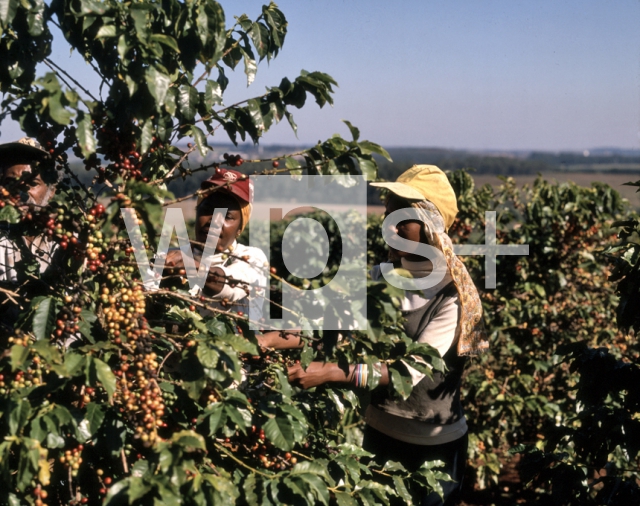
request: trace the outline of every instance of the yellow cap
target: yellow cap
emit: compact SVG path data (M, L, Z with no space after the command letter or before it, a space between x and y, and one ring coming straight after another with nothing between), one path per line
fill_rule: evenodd
M456 196L445 173L435 165L415 165L398 177L396 182L385 182L371 183L371 186L385 188L401 198L412 200L428 200L436 206L443 217L447 231L453 223L458 211Z

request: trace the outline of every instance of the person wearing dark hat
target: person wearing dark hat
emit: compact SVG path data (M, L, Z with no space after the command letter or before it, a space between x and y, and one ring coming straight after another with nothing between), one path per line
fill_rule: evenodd
M46 206L55 192L55 184L58 180L45 182L42 172L37 170L40 164L50 159L49 153L42 148L38 142L33 139L25 137L15 142L0 144L0 185L5 196L10 194L19 195L21 202L19 206L24 208L33 207L38 208ZM15 264L21 260L23 252L14 239L8 237L8 230L0 228L0 281L16 283L17 279ZM26 246L38 261L41 273L45 272L51 264L53 255L57 244L42 235L35 237L23 237Z
M212 259L208 277L203 289L203 294L213 299L220 310L240 311L252 316L252 320L257 321L262 317L264 297L267 284L268 262L265 254L258 248L248 246L238 243L237 239L248 224L251 213L253 194L253 183L249 177L237 171L218 168L213 175L201 184L201 192L196 205L196 250L194 255L198 268L209 231L213 227L219 237ZM172 250L167 253L165 267L180 268L184 266L180 250ZM226 208L227 211L218 224L213 222L215 208ZM196 286L189 292L195 296L200 295L200 289Z

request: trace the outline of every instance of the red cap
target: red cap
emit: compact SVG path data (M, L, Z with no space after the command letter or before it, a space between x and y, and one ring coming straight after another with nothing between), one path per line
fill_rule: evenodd
M254 195L253 182L249 177L235 170L227 169L217 168L214 174L206 180L201 183L201 189L211 188L213 186L226 187L228 192L249 203L253 202L253 193Z

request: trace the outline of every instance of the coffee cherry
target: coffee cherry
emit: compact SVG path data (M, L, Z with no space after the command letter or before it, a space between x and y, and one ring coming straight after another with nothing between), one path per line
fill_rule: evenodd
M276 159L276 161L273 161L272 164L273 168L277 168L279 167L279 163Z

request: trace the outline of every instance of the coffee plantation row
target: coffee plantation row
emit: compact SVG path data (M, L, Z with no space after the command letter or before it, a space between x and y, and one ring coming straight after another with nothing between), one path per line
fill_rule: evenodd
M425 372L416 355L438 370L443 364L436 351L414 345L404 333L398 304L401 291L384 283L369 281L367 287L368 329L347 332L339 341L335 332L312 332L302 349L279 353L260 350L244 313L201 313L213 300L190 296L181 282L154 292L143 289L120 209L134 208L148 249L157 246L164 208L175 201L165 186L196 173L234 167L250 175L258 165L262 174L378 175L376 157L389 157L382 147L360 138L359 129L347 122L352 140L336 136L298 153L266 160L243 160L236 152L203 165L189 163L190 153L208 154L214 135L257 142L283 118L296 130L292 109L304 107L309 96L321 107L332 103L335 81L323 72L305 72L235 105L222 105L230 71L242 67L251 85L261 60L276 58L288 33L286 17L273 2L252 19L245 15L231 19L214 0L139 2L79 0L0 1L0 90L4 93L0 120L11 117L49 153L51 162L41 164L42 178L56 190L47 207L25 210L17 195L30 184L28 177L0 195L0 220L10 240L44 235L66 254L51 276L39 276L38 261L26 252L17 267L17 282L0 286L4 314L13 317L13 331L3 333L0 363L0 504L108 504L387 504L392 497L409 504L414 486L438 489L442 474L434 461L412 475L393 461L377 467L360 447L361 415L375 381L360 389L335 384L306 391L287 381L287 366L298 361L304 366L315 359L388 364L396 394L407 397L412 387L405 363ZM638 328L638 222L613 189L599 183L588 188L539 182L522 190L510 178L499 188L475 188L470 174L459 170L449 175L459 199L460 214L450 233L458 244L484 243L485 211L497 211L499 244L529 244L529 256L499 256L497 289L481 290L491 350L473 362L466 373L464 391L470 435L468 495L492 486L513 455L521 455L521 477L530 499L565 504L631 504L637 501L638 397L633 388L638 375L638 346L627 331ZM329 266L315 279L299 280L288 275L278 245L288 221L272 224L271 298L275 308L283 281L316 287L330 280L338 266L341 238L333 221L318 215L332 242ZM54 35L80 54L102 83L96 91L50 58ZM387 258L378 216L368 218L367 254L370 265ZM484 286L484 258L469 256L465 261L479 288ZM86 186L68 166L72 153L94 177ZM361 227L355 214L345 221Z

